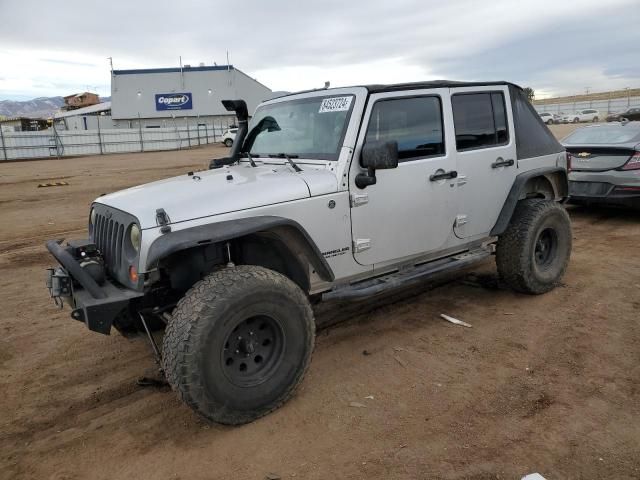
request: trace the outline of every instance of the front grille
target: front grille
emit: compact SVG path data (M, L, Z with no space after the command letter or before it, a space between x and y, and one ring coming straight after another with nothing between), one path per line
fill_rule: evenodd
M93 241L101 252L104 259L107 272L114 277L117 277L122 261L123 242L125 226L112 218L110 219L96 211L95 224L93 231Z

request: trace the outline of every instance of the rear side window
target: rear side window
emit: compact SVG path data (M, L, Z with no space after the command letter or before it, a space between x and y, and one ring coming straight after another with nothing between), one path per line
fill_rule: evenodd
M491 147L507 143L509 138L504 96L501 92L484 92L468 94L456 94L452 96L452 102L456 140L457 151Z
M441 102L439 97L429 96L380 100L375 103L373 107L366 135L365 142L378 141L397 141L400 161L405 161L412 159L445 154Z

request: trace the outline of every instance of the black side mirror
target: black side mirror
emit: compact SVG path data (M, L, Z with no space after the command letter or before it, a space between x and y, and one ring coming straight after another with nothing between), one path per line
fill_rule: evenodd
M355 181L357 188L363 188L376 183L375 169L389 169L398 167L398 147L396 141L383 142L377 141L365 143L362 148L361 157L361 165L367 168L367 173L360 173L356 176Z

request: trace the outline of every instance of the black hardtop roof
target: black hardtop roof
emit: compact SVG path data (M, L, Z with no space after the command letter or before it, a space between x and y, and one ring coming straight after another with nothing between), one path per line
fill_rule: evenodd
M365 88L371 93L376 93L407 90L431 88L449 88L462 87L485 86L510 85L520 89L521 87L510 82L504 81L483 81L473 82L444 80L431 80L433 81L411 82L407 83L389 84L367 85L362 86Z
M369 94L374 93L388 92L419 89L432 88L445 88L506 85L512 86L521 90L521 87L513 83L505 81L481 81L475 82L444 80L432 80L430 81L413 82L390 84L351 85L351 86L328 88L319 88L286 93L272 98L270 100L306 93L323 91L330 92L333 90L341 88L349 88L358 87L367 89Z

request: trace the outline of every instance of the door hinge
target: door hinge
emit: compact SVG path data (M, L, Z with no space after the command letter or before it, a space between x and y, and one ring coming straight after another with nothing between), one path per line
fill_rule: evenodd
M465 185L467 182L467 177L465 176L458 176L457 179L457 185L462 186L460 185Z
M467 222L467 215L457 215L455 221L455 227L459 227L466 224Z
M350 197L350 203L351 207L355 207L363 205L368 203L369 199L368 194L366 193L352 193Z
M361 252L367 250L371 248L371 240L369 239L355 239L353 243L353 248L355 253Z

